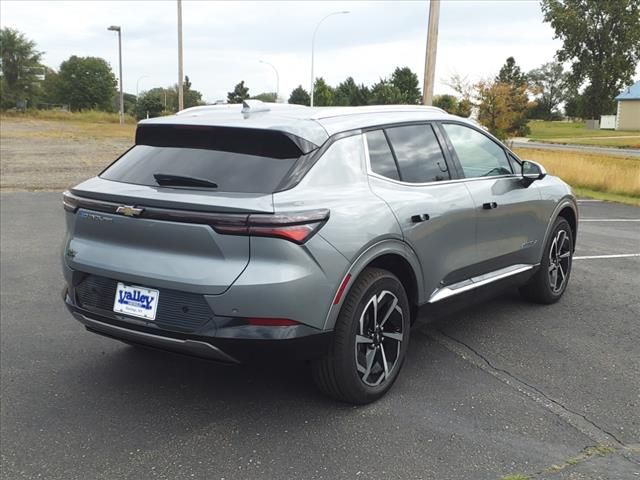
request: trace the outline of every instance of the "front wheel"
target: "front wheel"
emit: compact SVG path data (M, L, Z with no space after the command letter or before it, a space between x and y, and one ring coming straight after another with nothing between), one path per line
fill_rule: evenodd
M387 271L375 268L367 268L357 279L344 302L335 326L333 343L325 356L313 363L312 367L313 377L320 390L338 400L356 404L365 404L377 400L389 390L396 379L403 363L406 353L409 339L410 317L409 303L403 286L396 276Z
M567 221L560 216L556 221L548 240L538 272L520 289L520 293L527 299L536 303L549 304L554 303L560 299L567 287L572 267L573 243L573 233Z

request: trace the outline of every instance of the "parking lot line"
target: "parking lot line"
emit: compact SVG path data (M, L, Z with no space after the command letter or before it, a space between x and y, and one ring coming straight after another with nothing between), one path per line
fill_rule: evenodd
M619 258L640 257L640 253L631 253L629 254L619 254L601 255L579 256L574 256L572 260L579 260L596 259Z
M583 222L640 222L640 219L604 219L588 218L586 219L581 219L578 221Z

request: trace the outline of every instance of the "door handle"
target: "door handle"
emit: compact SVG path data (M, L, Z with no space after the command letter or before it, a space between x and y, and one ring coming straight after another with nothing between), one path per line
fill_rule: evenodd
M411 217L411 221L414 223L418 223L429 220L430 218L428 214L417 214L419 215L414 215Z
M495 202L486 202L488 203L483 203L483 209L490 210L490 209L494 209L498 207L498 204Z

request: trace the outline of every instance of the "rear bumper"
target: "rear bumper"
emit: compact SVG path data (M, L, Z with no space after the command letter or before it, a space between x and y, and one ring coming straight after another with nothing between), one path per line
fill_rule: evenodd
M212 330L190 333L185 333L149 327L138 323L131 322L125 317L118 317L87 310L77 305L66 286L62 293L64 302L71 314L91 332L128 343L150 347L230 364L237 364L261 362L268 360L307 360L319 357L327 351L333 332L309 332L308 328L298 329L294 327L255 327L242 329L242 336L230 337L217 337L210 334ZM273 336L265 335L265 328L273 330ZM289 329L285 336L281 333L283 329Z

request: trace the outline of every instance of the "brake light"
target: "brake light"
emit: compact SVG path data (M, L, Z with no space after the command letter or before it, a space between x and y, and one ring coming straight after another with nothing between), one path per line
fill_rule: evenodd
M74 213L78 210L78 198L69 191L65 191L63 194L63 208L67 211Z
M249 215L246 221L246 226L232 225L226 225L221 223L217 223L212 225L216 232L223 234L236 235L245 235L280 238L291 241L295 243L302 244L308 240L322 227L329 217L329 210L316 210L287 214L255 214Z

